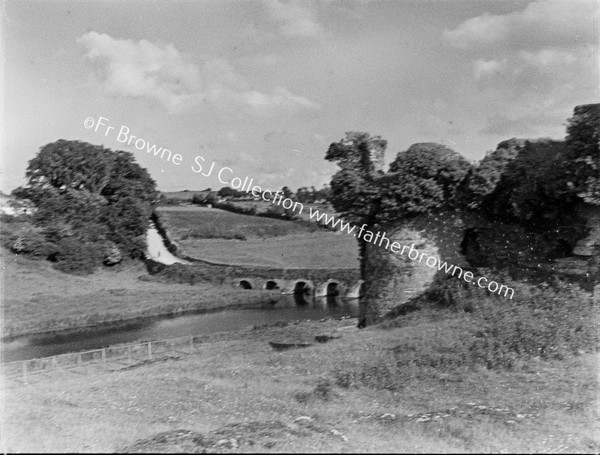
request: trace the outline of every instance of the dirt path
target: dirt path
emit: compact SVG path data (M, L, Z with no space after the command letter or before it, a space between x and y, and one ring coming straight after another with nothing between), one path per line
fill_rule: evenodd
M154 261L169 265L176 263L188 263L180 259L173 255L165 246L162 238L152 223L151 223L147 232L147 256Z

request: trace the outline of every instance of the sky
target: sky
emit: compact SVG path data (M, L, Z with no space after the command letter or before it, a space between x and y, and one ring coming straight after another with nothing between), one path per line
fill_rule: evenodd
M507 138L565 137L565 124L576 105L599 102L598 35L600 4L597 0L374 1L360 0L283 1L271 0L130 1L46 1L6 0L1 3L2 71L1 166L0 189L7 192L24 183L27 164L43 146L58 139L79 140L133 153L139 163L149 171L161 191L216 189L225 185L206 171L214 161L216 171L228 166L227 177L251 178L263 188L314 186L318 188L329 181L337 167L324 159L329 144L341 140L347 131L364 131L387 139L387 162L416 142L439 142L475 162ZM154 146L182 156L177 163L148 151ZM198 156L204 158L205 172L193 171Z

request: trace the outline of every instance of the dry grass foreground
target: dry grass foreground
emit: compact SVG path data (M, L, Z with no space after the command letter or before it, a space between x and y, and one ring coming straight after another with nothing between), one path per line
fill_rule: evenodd
M591 353L560 361L534 361L511 372L480 369L427 369L408 366L392 378L384 376L388 365L392 372L401 345L421 346L425 355L447 336L466 329L462 317L449 315L442 320L429 321L425 317L407 327L355 329L356 320L309 322L212 335L190 355L109 371L91 368L36 377L30 384L4 383L2 449L11 452L101 451L154 452L472 452L598 452L597 357ZM270 348L269 341L313 341L310 347L279 352ZM324 344L314 342L314 335L326 333L342 335Z

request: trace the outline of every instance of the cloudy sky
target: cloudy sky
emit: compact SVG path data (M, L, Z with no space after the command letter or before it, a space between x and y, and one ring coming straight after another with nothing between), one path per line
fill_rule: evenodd
M162 191L222 187L218 181L194 173L191 168L196 155L230 168L239 176L249 176L265 188L320 186L327 182L336 168L323 159L329 143L340 140L346 131L365 131L388 139L387 160L416 142L431 141L446 144L469 159L478 160L502 140L512 137L564 137L565 123L575 105L598 101L598 25L600 2L592 0L504 1L364 1L341 0L303 1L254 0L148 1L44 1L8 0L3 2L2 31L3 52L2 190L9 191L23 183L27 163L43 145L61 138L81 140L133 152L142 166L147 167ZM179 167L118 140L117 132L123 127L145 143L164 147L184 157ZM102 116L110 131L103 126L86 129L83 120Z

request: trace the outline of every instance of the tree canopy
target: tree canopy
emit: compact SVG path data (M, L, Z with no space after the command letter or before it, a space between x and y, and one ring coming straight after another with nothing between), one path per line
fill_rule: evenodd
M354 224L366 224L370 226L394 222L434 210L445 208L471 209L493 219L520 224L528 229L572 244L585 233L585 221L578 214L577 207L580 202L600 205L600 104L576 106L573 115L568 121L565 141L548 139L511 139L501 142L495 151L489 153L474 167L460 155L443 145L432 143L419 143L398 154L387 172L383 171L383 156L387 143L381 137L362 132L351 132L338 142L331 144L326 154L326 159L337 163L340 168L331 179L331 202L342 218Z
M338 164L341 168L331 179L331 203L344 219L357 224L376 224L381 197L378 180L384 173L377 164L383 163L383 154L388 143L379 136L371 136L367 133L359 132L347 132L346 137L336 143L331 144L326 154L326 159Z
M388 172L382 181L382 188L383 198L380 217L384 221L389 222L426 212L433 209L454 207L458 203L456 197L458 188L468 174L472 167L462 156L443 145L434 143L418 143L411 146L404 152L398 153L396 158L391 164Z
M13 191L16 196L29 199L38 207L33 218L36 225L44 229L48 241L72 246L75 240L85 247L92 257L96 251L98 257L104 256L100 250L111 251L114 256L115 246L126 255L133 257L142 255L145 250L145 234L150 216L157 200L156 184L147 171L139 166L131 153L113 150L79 141L61 140L43 146L40 151L29 163L26 173L28 184ZM63 252L53 256L68 262L70 254Z
M586 202L600 206L600 104L588 104L575 107L573 116L568 120L566 141L568 148L568 153L566 157L567 173L574 191Z
M471 165L461 156L443 145L432 143L421 143L412 145L408 150L401 152L391 164L387 173L383 171L383 157L387 142L378 136L372 137L367 133L346 133L345 138L329 147L326 159L337 162L341 168L332 178L331 183L333 205L343 218L354 223L372 225L391 222L422 213L435 208L451 207L455 204L457 190L471 169Z

